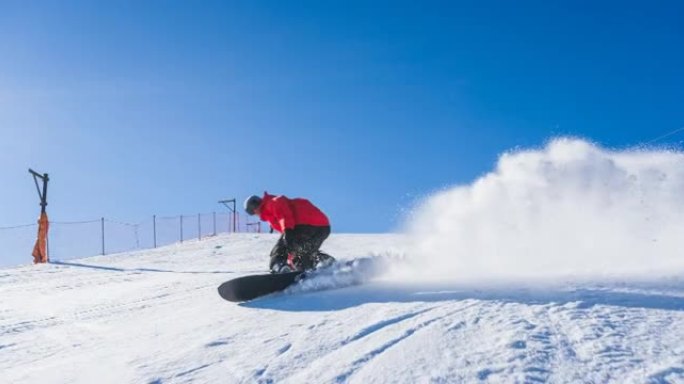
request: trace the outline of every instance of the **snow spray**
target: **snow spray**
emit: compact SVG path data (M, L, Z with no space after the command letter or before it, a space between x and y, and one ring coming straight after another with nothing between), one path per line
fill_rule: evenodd
M406 275L422 278L458 281L574 277L620 277L630 275L666 275L684 272L684 153L666 149L647 149L609 150L580 139L561 138L551 141L541 149L519 150L501 155L494 170L468 185L461 185L438 192L418 204L407 226L412 245L409 252L411 262Z

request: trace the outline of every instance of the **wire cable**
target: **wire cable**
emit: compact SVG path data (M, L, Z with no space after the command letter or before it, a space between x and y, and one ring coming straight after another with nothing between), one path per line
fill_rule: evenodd
M647 145L651 144L655 142L671 136L677 133L684 131L684 126L670 132L655 138L649 141L644 143L643 145Z

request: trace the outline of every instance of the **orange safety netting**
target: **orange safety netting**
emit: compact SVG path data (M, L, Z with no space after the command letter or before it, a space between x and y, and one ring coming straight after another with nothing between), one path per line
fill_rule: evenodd
M47 213L43 212L40 217L38 221L39 226L38 229L38 235L32 254L34 258L34 263L48 263L47 244L47 237L49 225Z

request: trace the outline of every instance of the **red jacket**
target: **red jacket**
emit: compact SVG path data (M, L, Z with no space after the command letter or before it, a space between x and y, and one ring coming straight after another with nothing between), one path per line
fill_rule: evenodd
M269 222L272 227L279 232L283 233L287 229L291 229L298 225L325 226L330 226L329 221L326 215L309 201L305 199L299 198L290 199L284 196L279 196L269 195L265 191L262 202L259 208L261 220Z

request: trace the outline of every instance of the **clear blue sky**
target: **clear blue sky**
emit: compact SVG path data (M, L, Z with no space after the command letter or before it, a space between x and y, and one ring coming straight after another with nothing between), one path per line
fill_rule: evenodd
M218 210L217 199L266 191L311 198L330 214L335 230L347 232L379 232L394 229L403 207L432 190L453 184L467 182L490 169L501 152L519 146L536 146L555 135L580 135L611 147L634 145L684 125L684 7L680 1L411 1L53 1L0 1L0 226L33 222L40 208L27 167L52 174L49 211L54 220L74 220L100 217L136 221L156 213L162 215ZM684 133L663 141L679 144Z

